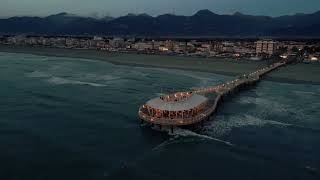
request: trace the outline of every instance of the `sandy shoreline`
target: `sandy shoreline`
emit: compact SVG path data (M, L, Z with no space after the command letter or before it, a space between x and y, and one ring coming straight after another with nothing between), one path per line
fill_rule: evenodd
M0 44L0 52L17 53L31 54L35 55L46 56L64 57L100 60L108 62L117 65L119 65L159 68L174 69L194 71L206 72L230 76L236 76L240 74L251 72L266 65L265 61L256 62L229 60L185 57L167 56L152 55L132 54L114 53L92 50L62 49L35 47L37 48L30 47L4 46ZM320 85L320 64L298 64L296 65L290 65L272 73L264 78L267 80L279 82L311 84Z

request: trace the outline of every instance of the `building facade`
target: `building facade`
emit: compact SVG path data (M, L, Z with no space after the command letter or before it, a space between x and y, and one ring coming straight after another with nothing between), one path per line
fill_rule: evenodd
M255 42L256 48L256 54L259 55L266 54L270 56L274 54L276 50L276 42L275 42L271 40L262 40Z

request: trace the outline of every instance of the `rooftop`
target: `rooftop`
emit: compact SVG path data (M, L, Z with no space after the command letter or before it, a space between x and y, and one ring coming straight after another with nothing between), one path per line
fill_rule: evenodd
M196 94L194 94L192 95L186 99L181 101L165 101L163 100L158 97L150 100L145 104L153 108L161 110L174 111L178 111L189 110L199 106L200 105L208 100L206 97Z

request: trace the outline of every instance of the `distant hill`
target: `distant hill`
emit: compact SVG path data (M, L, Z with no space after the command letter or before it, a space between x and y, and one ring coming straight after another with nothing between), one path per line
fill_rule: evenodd
M270 36L279 37L320 37L320 11L310 14L300 14L277 17L260 16L246 15L238 12L232 15L222 15L216 14L208 10L201 10L191 16L181 16L169 14L160 15L155 18L147 14L141 14L137 15L131 14L117 18L107 17L98 19L89 17L82 17L75 15L66 13L62 13L42 18L38 17L14 17L6 19L0 19L0 34L29 34L58 35L116 35L120 36L124 35L137 36L222 36L245 37Z

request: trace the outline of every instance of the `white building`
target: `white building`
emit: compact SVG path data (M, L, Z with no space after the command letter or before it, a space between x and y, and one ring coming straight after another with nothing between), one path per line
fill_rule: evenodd
M135 49L139 51L150 50L154 48L152 47L154 47L152 42L138 42L134 44L134 49Z
M264 54L273 55L275 53L276 47L276 42L275 42L271 40L262 40L255 42L256 46L256 53L257 55Z

